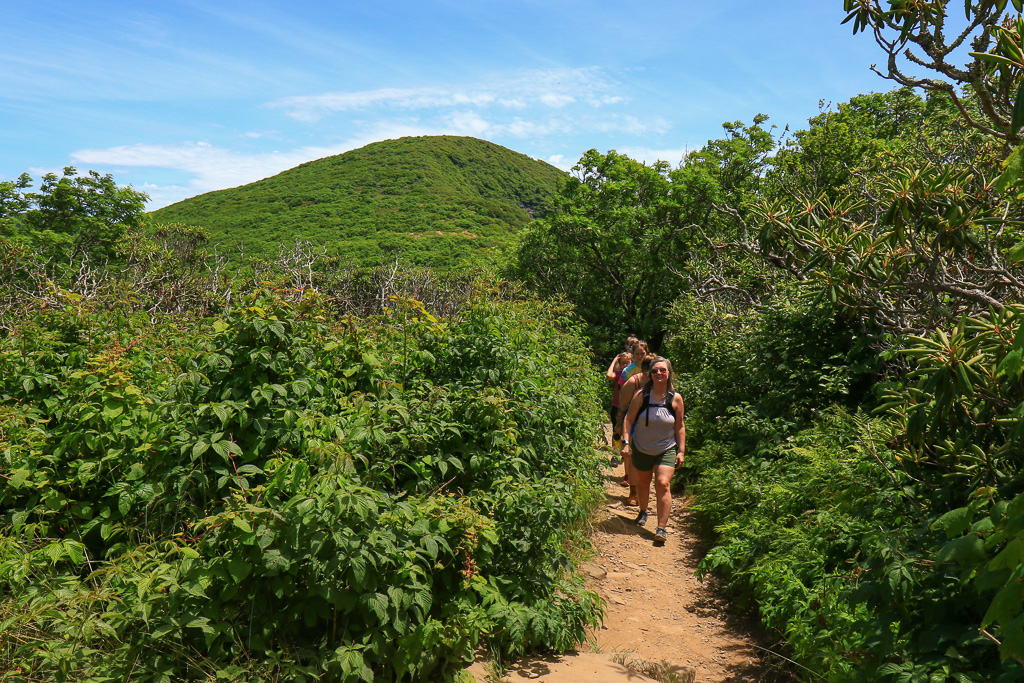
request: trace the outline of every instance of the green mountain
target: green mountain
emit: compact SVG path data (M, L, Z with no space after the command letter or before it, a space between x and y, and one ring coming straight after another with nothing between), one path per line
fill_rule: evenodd
M516 233L531 220L549 212L562 170L487 141L466 137L436 136L405 138L374 143L347 153L310 162L246 186L207 193L150 213L155 223L179 223L201 226L231 259L238 262L237 243L243 243L245 256L275 257L279 244L292 245L297 237L327 246L329 255L350 259L361 265L380 265L398 256L413 263L440 269L456 268L484 261L497 250L503 250L514 242Z

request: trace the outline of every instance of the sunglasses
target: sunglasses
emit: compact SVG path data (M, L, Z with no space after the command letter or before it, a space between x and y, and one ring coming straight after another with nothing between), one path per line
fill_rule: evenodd
M669 372L667 368L656 368L651 370L652 375L653 374L668 374L668 371Z

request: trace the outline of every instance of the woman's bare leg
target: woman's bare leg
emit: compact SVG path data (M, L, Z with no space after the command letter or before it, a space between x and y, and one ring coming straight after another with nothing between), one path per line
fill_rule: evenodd
M659 465L655 469L655 487L657 511L657 527L666 528L672 507L672 502L670 486L672 477L675 471L674 467Z

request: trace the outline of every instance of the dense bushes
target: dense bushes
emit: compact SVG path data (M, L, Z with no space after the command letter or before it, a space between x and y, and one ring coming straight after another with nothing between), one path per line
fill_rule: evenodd
M477 303L457 319L441 323L415 302L393 301L390 322L350 319L334 324L315 300L295 305L263 293L213 318L177 318L157 324L80 309L44 312L3 341L0 353L0 393L3 399L0 560L0 617L3 669L11 680L151 680L233 678L252 680L441 680L483 640L506 654L539 647L568 648L598 616L600 605L569 572L585 540L583 524L596 495L595 424L599 417L587 354L561 309L534 303Z
M870 346L871 340L850 317L792 298L780 298L769 302L762 310L720 310L708 302L683 297L671 310L672 334L666 345L666 353L674 360L679 384L688 402L688 419L695 422L691 444L697 445L707 438L728 442L736 452L746 454L765 444L789 436L794 428L819 418L827 407L836 403L855 407L869 395L880 364Z
M1015 305L930 338L906 339L904 351L883 354L890 360L908 358L916 369L910 379L877 374L881 362L867 345L871 337L858 334L833 313L788 300L757 311L732 315L689 300L676 306L678 331L668 344L680 358L679 386L687 393L690 445L684 476L695 499L694 508L715 539L700 571L718 573L739 603L754 609L810 678L839 681L900 680L1016 681L1024 672L1013 656L1021 618L1018 582L1024 499L1019 474L1020 353L1019 310ZM1004 658L996 657L995 632L1002 642ZM882 403L875 417L866 412Z

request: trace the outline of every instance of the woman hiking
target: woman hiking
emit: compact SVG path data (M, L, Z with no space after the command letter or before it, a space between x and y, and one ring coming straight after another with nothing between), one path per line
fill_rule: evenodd
M640 371L632 375L620 389L620 402L623 406L621 418L625 416L625 411L634 395L649 381L651 365L658 356L647 354L639 364ZM632 464L632 458L624 455L623 458L625 463L627 476L631 484L627 501L627 506L633 506L638 504L636 481L636 473L631 470ZM622 420L620 420L619 429L622 429Z
M609 416L613 428L612 443L613 448L622 448L617 442L621 439L620 427L622 422L619 418L620 404L619 394L622 385L620 381L623 371L633 360L630 352L620 352L611 362L606 373L607 379L613 383L613 396Z
M632 457L633 472L638 490L639 513L634 522L643 527L647 521L651 478L654 477L657 510L656 545L663 545L667 537L666 529L672 505L670 483L674 471L683 464L685 445L684 404L681 396L674 391L671 362L666 358L657 357L651 365L651 377L629 402L623 426L623 457Z

